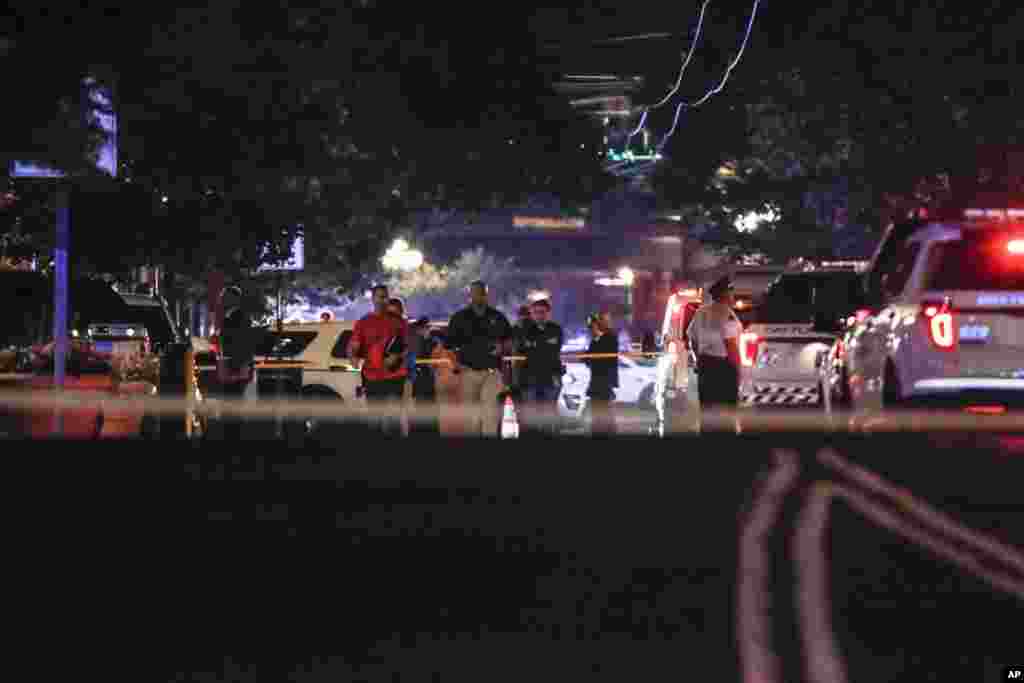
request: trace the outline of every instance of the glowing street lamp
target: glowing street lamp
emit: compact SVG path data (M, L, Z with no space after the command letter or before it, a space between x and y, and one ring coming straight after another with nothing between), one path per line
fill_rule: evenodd
M385 254L382 259L382 263L387 270L413 271L421 267L424 261L423 255L420 251L411 249L409 243L402 239L396 239L392 246Z

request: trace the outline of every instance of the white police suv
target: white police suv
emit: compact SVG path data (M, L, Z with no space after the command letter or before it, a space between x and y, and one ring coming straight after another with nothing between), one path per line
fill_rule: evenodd
M953 406L977 412L1003 412L1024 403L1024 210L967 210L960 220L919 225L889 246L886 266L869 275L868 298L873 306L872 313L853 325L843 340L845 393L852 409L872 411L890 407L920 404Z
M844 321L863 306L862 276L853 269L822 268L814 270L784 273L774 281L752 313L740 339L741 377L740 395L743 404L753 406L818 406L822 400L820 370L842 329Z

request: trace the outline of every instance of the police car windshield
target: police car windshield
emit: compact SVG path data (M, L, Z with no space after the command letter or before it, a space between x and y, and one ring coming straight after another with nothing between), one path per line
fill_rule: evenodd
M292 357L297 356L304 352L316 337L318 333L314 331L300 331L286 332L267 331L257 352L259 356Z
M1007 247L1009 238L998 238L977 239L940 243L933 246L930 252L925 283L927 289L935 291L1024 291L1024 254L1011 252Z
M760 304L750 317L754 322L775 324L810 321L818 313L845 315L862 305L864 295L860 276L854 272L835 272L783 275L770 286Z

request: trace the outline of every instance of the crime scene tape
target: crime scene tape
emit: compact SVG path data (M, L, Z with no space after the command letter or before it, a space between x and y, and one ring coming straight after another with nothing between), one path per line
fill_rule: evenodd
M156 415L177 416L189 411L204 414L222 413L259 418L290 416L299 418L338 419L365 419L393 415L410 416L414 419L436 419L438 405L450 415L479 415L480 405L442 399L437 404L425 406L414 401L368 402L364 400L315 399L304 397L285 398L231 399L208 397L201 401L139 394L114 394L108 391L81 391L41 389L0 392L0 407L13 411L74 410L104 406ZM743 431L786 431L880 433L913 431L932 432L968 431L997 434L1019 434L1024 432L1024 422L1018 414L980 415L968 413L941 413L930 411L899 411L868 420L856 415L844 414L825 416L818 409L799 409L778 413L741 408L733 410L688 410L678 416L685 420L698 417L702 429L724 429L730 432L738 423ZM650 411L618 403L615 407L618 421L650 422ZM688 433L693 429L666 425L666 433Z
M648 358L679 355L671 352L624 352L613 354L609 353L601 354L560 354L560 358L565 361L605 360L624 357L629 358ZM311 361L270 361L264 360L257 363L253 366L257 369L304 369L319 371L324 369L314 365ZM432 359L417 359L415 364L425 366L449 365L453 362L447 358ZM499 358L504 362L523 362L527 360L527 356L517 355L510 355ZM347 364L349 369L354 372L359 371L346 359L338 359L338 365L333 367L341 368ZM215 371L217 366L207 365L200 365L196 367L201 371Z

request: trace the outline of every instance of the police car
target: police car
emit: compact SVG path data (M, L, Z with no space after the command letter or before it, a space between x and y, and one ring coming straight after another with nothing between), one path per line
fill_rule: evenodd
M855 268L816 268L812 270L784 273L772 283L754 311L740 338L741 381L740 394L742 404L749 406L786 405L793 406L821 405L823 391L820 370L848 318L864 305L862 277Z
M350 320L308 323L288 323L279 330L275 327L266 332L263 346L256 355L257 368L255 388L261 395L274 395L280 383L285 393L320 399L334 398L353 403L361 396L361 376L359 370L348 360L347 351L355 323Z
M869 275L868 296L874 308L845 335L844 347L845 389L853 410L875 410L921 402L949 404L979 412L1002 412L1024 402L1024 210L1002 209L967 209L959 220L906 226L900 239L890 239L884 256Z

